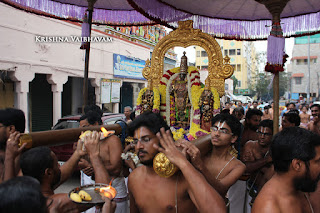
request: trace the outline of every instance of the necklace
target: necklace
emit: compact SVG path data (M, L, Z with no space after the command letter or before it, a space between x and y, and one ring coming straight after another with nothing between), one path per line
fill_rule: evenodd
M310 201L309 198L305 192L304 194L307 200L312 213L314 213L314 211Z

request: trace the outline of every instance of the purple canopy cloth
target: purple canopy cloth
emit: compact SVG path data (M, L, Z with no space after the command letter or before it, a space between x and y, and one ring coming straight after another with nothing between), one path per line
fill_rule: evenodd
M174 0L97 0L94 6L93 19L93 23L122 26L125 25L147 25L159 23L169 27L174 28L178 26L178 21L190 19L194 21L194 28L197 28L218 38L244 40L252 40L267 39L271 29L271 23L272 16L264 5L259 3L263 1L280 1L278 0ZM320 32L320 0L290 0L284 9L281 14L281 25L284 37L301 36ZM82 20L88 4L86 0L0 0L5 3L27 11L56 18L82 22Z
M88 5L87 0L62 0L58 1L44 0L0 0L0 1L17 8L21 9L37 14L47 16L54 18L74 21L81 22L87 9ZM97 0L94 6L93 19L93 24L100 24L121 26L126 25L153 25L157 23L145 17L131 7L126 0ZM104 4L105 8L102 7Z
M220 38L247 40L251 40L266 39L270 33L272 22L272 16L264 5L254 0L166 0L128 0L134 8L140 11L144 11L149 18L154 20L159 19L173 27L177 27L177 23L174 19L181 17L179 20L193 19L194 23L194 27ZM284 37L299 36L318 33L320 32L320 0L290 0L281 14L281 25ZM298 36L297 32L302 32Z

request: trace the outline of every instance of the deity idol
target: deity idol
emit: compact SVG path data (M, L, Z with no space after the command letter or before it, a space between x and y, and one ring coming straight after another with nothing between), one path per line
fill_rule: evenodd
M152 90L149 89L148 88L142 96L142 101L141 106L142 104L141 113L148 111L150 111L151 112L153 108L153 103L154 95Z
M210 90L210 88L205 88L201 95L199 103L200 112L201 116L200 121L200 125L201 129L206 130L206 131L210 132L211 122L213 116L214 104L214 98L212 93Z
M188 86L187 71L188 73L187 58L184 51L184 55L181 58L180 72L179 74L173 82L172 86L171 95L172 96L174 100L175 112L175 126L177 127L184 128L184 129L188 127L190 123L190 114L191 106L188 94L188 89L187 84Z

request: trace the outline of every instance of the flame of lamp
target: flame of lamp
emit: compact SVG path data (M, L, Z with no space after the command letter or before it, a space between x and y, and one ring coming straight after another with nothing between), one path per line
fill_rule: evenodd
M110 186L106 187L100 188L100 194L105 197L109 198L110 200L114 198L115 198L115 197L117 193L116 189L114 187Z

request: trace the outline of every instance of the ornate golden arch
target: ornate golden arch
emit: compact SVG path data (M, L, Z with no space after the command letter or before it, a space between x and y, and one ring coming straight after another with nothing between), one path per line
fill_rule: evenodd
M215 87L219 93L220 97L225 94L225 88L224 83L226 79L232 76L234 70L230 63L230 58L227 56L223 59L220 46L214 38L208 34L204 33L199 29L193 29L193 20L189 20L185 21L179 21L179 27L175 30L171 32L166 36L161 39L156 45L152 54L151 65L149 60L147 60L145 68L143 70L143 76L147 79L149 83L149 87L158 87L162 76L163 70L165 53L171 48L178 46L184 47L185 48L192 45L196 45L202 47L207 52L208 56L208 76L206 80L206 86Z

